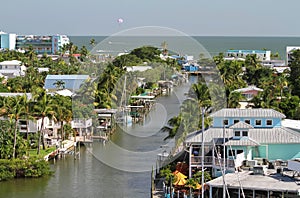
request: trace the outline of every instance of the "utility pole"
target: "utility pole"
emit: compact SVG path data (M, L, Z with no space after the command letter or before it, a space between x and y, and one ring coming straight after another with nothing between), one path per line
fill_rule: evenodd
M226 186L225 179L226 169L225 169L226 167L225 162L226 164L225 153L226 155L225 144L225 125L223 122L223 198L226 198Z
M202 182L201 187L201 194L202 198L204 198L204 112L205 114L204 109L204 107L202 107L201 111L202 109L202 144L201 148L202 146L201 153L202 156L201 161L201 170L202 168L201 172L202 170L201 181L202 179L201 184Z

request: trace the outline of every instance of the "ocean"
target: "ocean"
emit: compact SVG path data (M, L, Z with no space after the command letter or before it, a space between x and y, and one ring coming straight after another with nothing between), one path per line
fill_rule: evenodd
M260 50L264 49L269 50L274 54L278 52L282 60L286 58L286 46L300 46L300 37L240 37L228 36L224 37L220 36L192 36L194 37L177 36L169 37L165 36L159 37L157 36L149 37L136 36L138 37L128 36L114 36L110 37L106 36L69 36L71 42L72 42L79 47L85 46L88 50L93 52L114 53L118 53L125 52L132 49L146 45L151 45L159 48L164 41L167 43L169 51L183 55L192 55L196 59L198 59L201 53L208 55L209 54L211 58L221 52L225 52L230 49L235 49ZM95 39L96 46L90 45L90 39Z

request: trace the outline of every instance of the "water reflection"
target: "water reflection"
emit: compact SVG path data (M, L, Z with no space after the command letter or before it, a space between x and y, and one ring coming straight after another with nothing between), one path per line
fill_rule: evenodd
M102 142L96 142L91 145L80 146L80 159L75 161L73 156L67 156L64 158L53 162L52 167L55 172L53 176L45 178L31 179L19 179L6 182L1 182L0 189L0 197L18 198L20 197L24 198L73 197L101 197L117 198L124 197L132 198L139 197L150 197L150 189L151 183L150 176L152 167L155 168L157 155L153 151L159 151L161 145L168 143L162 140L167 136L167 134L159 132L159 128L171 117L178 114L180 104L182 103L184 94L189 86L188 85L174 90L171 96L161 97L157 99L157 103L162 105L163 108L157 108L155 112L151 112L152 121L149 119L146 126L134 126L125 132L120 129L112 136L111 141L103 145ZM125 153L116 153L112 146L117 146L123 149L135 153L139 155L122 155ZM107 159L116 164L116 168L110 166L105 163ZM147 155L150 151L152 155Z

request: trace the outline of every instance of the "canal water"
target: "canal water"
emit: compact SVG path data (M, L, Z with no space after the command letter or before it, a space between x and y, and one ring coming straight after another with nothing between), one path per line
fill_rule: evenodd
M92 144L80 146L80 159L74 160L74 156L70 155L51 163L54 173L51 177L32 179L18 179L0 183L0 198L20 198L69 197L88 198L92 197L109 198L121 198L125 197L132 198L150 197L151 177L151 170L156 168L156 164L157 154L162 152L163 149L171 149L175 142L162 140L169 134L160 131L160 128L165 125L168 119L178 114L180 105L184 99L184 92L185 94L190 86L188 83L182 86L174 88L170 95L157 98L155 107L145 119L145 123L126 127L120 127L107 143L95 142Z

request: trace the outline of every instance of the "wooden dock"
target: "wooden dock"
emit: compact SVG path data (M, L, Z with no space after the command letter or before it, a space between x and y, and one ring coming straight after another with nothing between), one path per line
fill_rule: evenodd
M76 136L76 137L75 141L81 143L92 143L93 141L92 142L92 137L88 137L90 138L83 136ZM74 141L74 137L71 137L71 140Z
M203 74L209 75L216 74L216 72L214 71L205 70L202 70L198 71L186 71L182 72L182 73L190 75L194 75Z
M92 136L92 142L95 138L95 140L102 140L107 141L108 140L108 136Z

